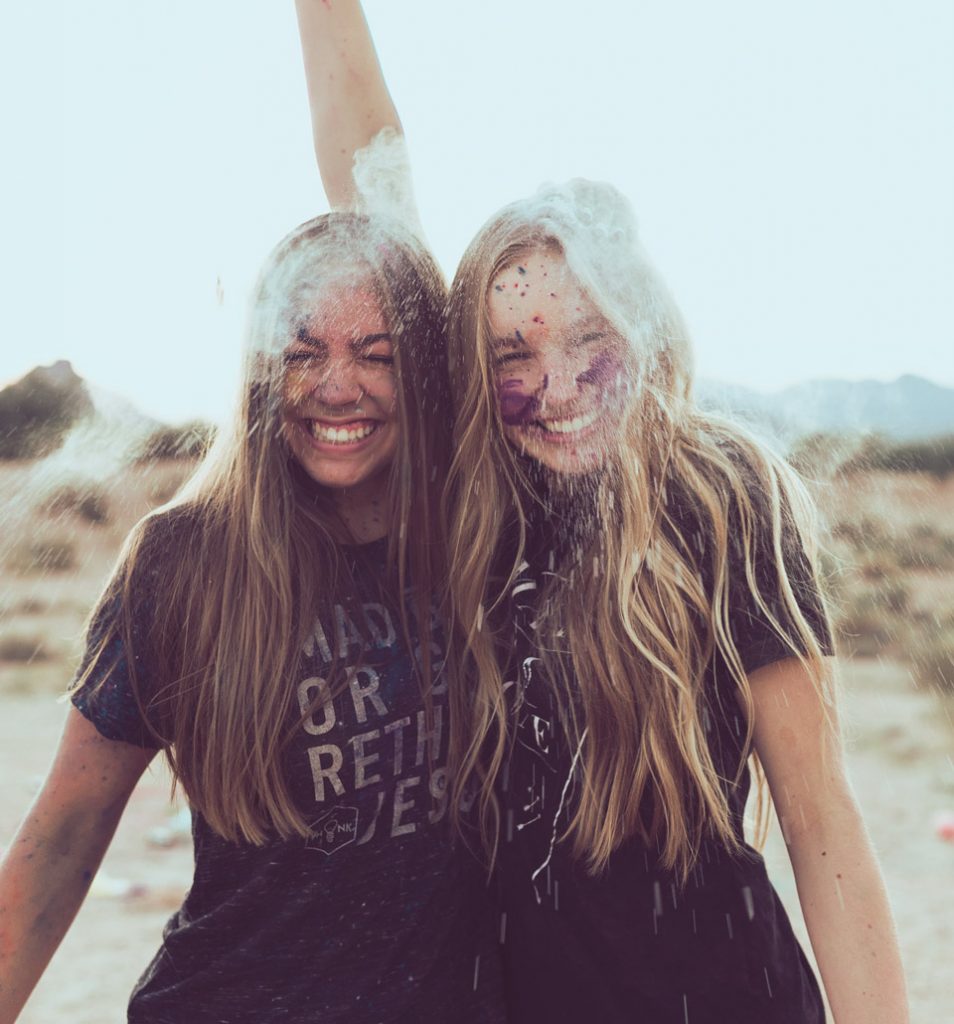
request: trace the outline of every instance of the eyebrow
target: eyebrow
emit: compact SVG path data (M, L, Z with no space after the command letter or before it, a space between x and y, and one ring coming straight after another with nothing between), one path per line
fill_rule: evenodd
M372 347L379 342L392 342L391 334L385 331L380 333L370 334L362 338L353 340L350 344L350 348L354 351L361 351Z
M605 330L607 326L607 319L603 314L597 311L593 311L577 317L572 323L575 329Z
M362 338L352 340L349 345L352 351L363 351L382 341L392 342L391 334L387 332L368 334ZM328 346L324 340L312 334L305 325L300 325L296 333L296 340L301 343L326 354Z

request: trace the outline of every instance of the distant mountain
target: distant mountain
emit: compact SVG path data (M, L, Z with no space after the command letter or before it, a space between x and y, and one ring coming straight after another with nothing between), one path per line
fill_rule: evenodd
M105 474L133 459L195 457L205 450L214 435L214 428L208 422L197 420L172 427L143 413L129 400L89 384L78 375L68 361L60 360L50 366L36 367L20 379L0 390L0 459L31 459L56 453L56 458L87 474L93 466Z
M843 434L874 433L896 441L913 441L954 434L954 389L943 387L915 375L905 375L892 382L828 380L812 380L769 394L710 380L698 381L697 395L703 407L740 416L786 440L818 432Z
M31 458L46 454L57 447L74 424L93 413L94 405L84 381L75 372L69 362L61 360L49 366L36 367L20 379L0 390L0 459Z

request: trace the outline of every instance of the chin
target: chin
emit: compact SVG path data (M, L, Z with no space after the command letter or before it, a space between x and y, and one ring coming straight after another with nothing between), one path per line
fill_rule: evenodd
M370 482L381 474L381 470L370 470L365 467L337 467L331 468L326 465L316 466L303 461L299 460L301 467L305 473L315 484L333 491L351 489Z
M603 443L583 442L578 446L566 445L558 447L542 444L535 438L528 439L518 431L508 437L510 444L522 455L556 476L580 477L590 475L605 467L607 463L607 452Z

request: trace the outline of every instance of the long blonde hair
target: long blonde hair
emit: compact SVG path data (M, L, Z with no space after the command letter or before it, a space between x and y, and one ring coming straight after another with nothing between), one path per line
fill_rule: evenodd
M330 495L304 477L282 436L282 353L318 289L369 281L391 330L398 395L399 440L388 483L389 560L399 595L413 583L412 613L420 630L421 686L429 694L431 597L446 576L439 493L449 459L450 412L443 317L446 289L436 265L420 244L397 227L354 214L334 213L313 219L291 232L268 257L253 297L245 371L238 412L181 494L134 529L100 606L119 605L123 614L106 618L106 631L77 685L92 677L107 683L118 637L123 643L137 701L192 804L223 838L261 844L273 836L309 835L309 828L292 800L283 775L283 751L289 736L289 689L303 643L316 618L356 592L351 566L340 548L341 528ZM138 678L147 663L151 684L147 692ZM405 636L410 636L404 601L399 601Z
M705 671L716 651L725 659L748 715L747 751L751 744L752 697L730 624L730 607L749 599L809 671L828 707L829 689L819 642L796 599L788 573L793 559L806 559L800 570L815 578L812 505L796 476L783 461L735 425L700 412L691 399L691 349L681 317L636 241L634 223L622 196L608 186L578 181L504 209L481 230L463 257L450 291L449 357L457 416L456 451L445 495L450 507L450 558L456 633L455 655L471 685L457 687L451 752L459 791L478 781L481 834L492 856L499 826L493 788L508 751L508 712L496 646L505 640L507 601L527 550L530 525L549 500L533 469L505 439L495 396L487 295L494 277L533 250L561 253L586 292L630 344L634 363L631 399L615 446L596 480L586 481L591 501L582 522L560 524L569 534L534 608L541 657L559 699L572 747L580 751L580 796L564 836L593 873L605 868L614 849L635 834L659 847L661 864L686 876L708 836L738 850L725 790L706 741ZM733 545L744 566L744 580L729 577ZM681 510L689 509L700 536L687 536Z

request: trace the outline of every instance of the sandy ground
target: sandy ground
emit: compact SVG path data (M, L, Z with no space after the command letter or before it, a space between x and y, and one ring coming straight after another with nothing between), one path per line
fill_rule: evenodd
M844 716L849 737L849 770L882 863L897 922L908 975L914 1024L941 1024L952 1020L950 973L954 955L954 845L935 835L932 816L943 809L954 811L954 728L935 696L916 691L903 667L873 660L846 666ZM124 1020L128 992L158 946L163 924L189 885L192 855L187 843L168 849L151 848L144 837L152 827L165 823L170 813L165 772L152 770L134 794L102 869L111 881L136 883L146 888L139 896L91 895L19 1021L23 1024L110 1024ZM51 697L23 694L4 698L0 732L6 780L0 799L0 837L9 837L45 770L66 709ZM805 943L805 934L783 843L775 830L767 851L770 871Z

